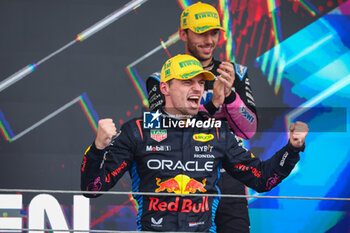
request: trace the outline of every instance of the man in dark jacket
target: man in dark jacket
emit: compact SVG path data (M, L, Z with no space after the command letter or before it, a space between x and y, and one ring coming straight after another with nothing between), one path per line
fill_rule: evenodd
M257 125L257 120L255 103L249 81L247 67L239 64L226 61L222 62L214 59L213 54L217 46L219 39L219 30L224 31L220 23L219 15L216 9L210 5L199 2L186 8L181 14L179 35L185 44L185 53L196 57L201 63L205 70L211 71L216 77L218 81L206 81L204 94L201 103L200 110L205 111L213 115L217 118L227 121L232 131L238 136L244 139L249 139L253 137L256 131ZM222 198L219 205L215 221L218 227L218 232L221 233L233 232L238 233L248 233L250 228L247 199L243 198ZM147 79L148 98L150 111L154 111L161 108L164 103L159 87L160 79L160 73L156 72ZM222 168L222 173L218 185L222 193L227 194L245 195L246 190L244 185L230 176ZM219 104L222 88L225 92L225 99L223 104Z
M178 55L168 60L163 66L161 73L160 89L165 99L165 105L161 112L145 112L143 119L130 120L124 124L118 134L112 119L104 119L99 121L96 139L90 147L86 150L81 169L81 189L95 192L85 196L92 197L98 196L98 192L108 190L113 187L126 171L131 172L133 192L165 193L162 195L133 195L139 206L137 220L138 230L145 231L216 232L215 215L220 199L206 194L220 194L217 184L220 176L220 168L223 167L230 175L259 192L269 191L289 175L299 159L299 151L304 150L304 143L308 128L305 123L299 122L291 124L289 143L269 159L265 161L259 160L243 147L241 142L225 122L213 118L207 113L198 111L204 90L205 81L214 79L214 74L204 70L197 59L188 55ZM189 196L190 193L204 194L199 196ZM165 195L169 193L174 193L179 195ZM220 100L224 101L223 92Z

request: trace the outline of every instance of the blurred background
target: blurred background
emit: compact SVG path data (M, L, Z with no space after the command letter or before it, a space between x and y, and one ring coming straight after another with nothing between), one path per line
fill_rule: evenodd
M146 78L159 69L168 57L184 52L184 43L178 39L177 30L182 9L198 1L184 0L149 0L88 37L83 32L106 17L132 3L126 0L0 0L0 178L0 189L80 190L80 167L84 152L94 139L99 118L112 117L119 127L126 121L139 116L147 106ZM248 72L258 111L259 125L257 134L244 145L262 159L266 158L287 142L287 131L290 121L301 120L309 124L310 132L307 138L305 152L301 154L301 160L290 176L272 191L261 195L276 196L331 197L350 198L349 174L350 164L349 142L350 72L350 2L343 0L202 0L217 7L227 32L220 36L219 48L214 55L218 59L234 61L248 67ZM350 203L346 201L294 200L257 198L248 200L252 233L291 232L350 232ZM136 230L136 203L125 195L106 195L90 201L90 229L111 230ZM27 227L28 217L28 206L38 193L17 193L23 196L22 207L12 210L5 205L7 192L0 195L0 224L7 217L20 217L22 226ZM68 226L73 227L73 197L69 194L51 194L60 204ZM130 191L130 179L127 173L113 191ZM12 77L21 77L9 85L4 84ZM259 195L251 190L247 190L250 195ZM45 225L52 225L47 219ZM22 74L15 74L22 69Z

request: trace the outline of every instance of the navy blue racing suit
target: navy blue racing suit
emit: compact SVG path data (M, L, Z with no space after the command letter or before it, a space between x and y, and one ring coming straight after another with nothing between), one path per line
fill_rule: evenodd
M215 221L216 210L220 201L219 197L208 196L204 194L220 194L220 190L217 186L220 175L220 169L224 168L226 172L246 185L259 192L269 191L287 177L299 160L299 150L288 144L266 161L261 161L243 147L242 143L230 129L226 122L218 121L213 121L209 114L200 111L196 116L186 121L171 118L164 114L160 117L160 121L164 120L161 128L153 129L144 128L143 119L134 119L126 122L108 147L103 150L96 149L94 143L86 150L81 168L81 189L96 192L85 196L92 198L99 196L99 191L105 191L111 189L127 170L129 171L132 179L132 191L137 192L170 193L180 194L175 196L143 195L133 195L139 206L137 218L138 231L171 231L194 232L217 232ZM203 196L192 196L180 195L190 193L203 194ZM209 122L205 127L198 127L197 121L202 126Z

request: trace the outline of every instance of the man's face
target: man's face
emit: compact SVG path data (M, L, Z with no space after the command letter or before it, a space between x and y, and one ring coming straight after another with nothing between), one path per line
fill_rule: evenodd
M215 50L217 46L219 39L219 29L213 29L200 34L195 33L189 29L182 32L179 32L183 34L182 39L184 40L186 49L186 53L195 57L201 62L209 61L213 57L213 53Z
M191 79L185 80L173 79L170 84L168 83L161 83L164 88L161 87L163 93L165 97L165 110L169 113L175 115L182 116L186 116L190 115L192 116L197 114L204 89L205 79L203 74L200 74L195 77Z

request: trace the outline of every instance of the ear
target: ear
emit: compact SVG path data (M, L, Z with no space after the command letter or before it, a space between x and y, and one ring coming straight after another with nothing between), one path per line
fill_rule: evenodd
M169 91L169 87L168 83L164 82L160 82L160 89L161 93L165 96L167 96Z
M180 28L179 31L179 35L182 41L187 42L187 35L186 31Z

